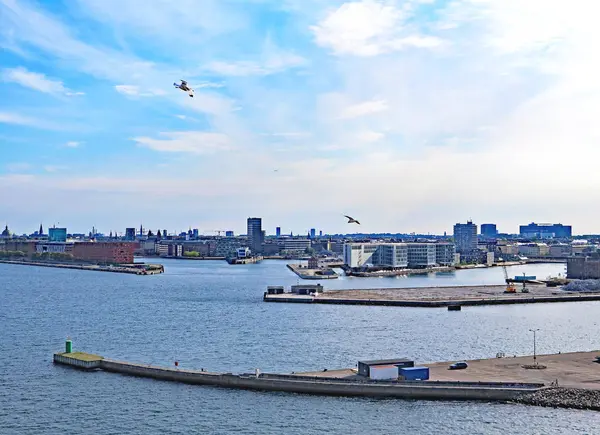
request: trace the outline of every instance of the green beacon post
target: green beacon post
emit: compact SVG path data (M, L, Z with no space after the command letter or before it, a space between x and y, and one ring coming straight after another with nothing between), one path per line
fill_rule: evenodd
M66 353L72 353L72 343L71 339L68 338L66 341L66 345L65 347Z

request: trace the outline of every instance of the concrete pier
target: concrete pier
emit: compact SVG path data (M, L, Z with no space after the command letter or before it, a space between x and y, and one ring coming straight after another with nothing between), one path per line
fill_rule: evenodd
M508 294L504 293L506 287L502 285L490 285L488 286L465 286L443 287L363 289L331 290L314 296L298 295L289 293L277 294L265 294L262 299L266 302L329 304L348 305L364 305L435 308L459 305L467 306L519 304L600 301L600 292L591 293L573 292L564 291L559 288L536 285L528 285L529 293L522 293L517 285L517 293Z

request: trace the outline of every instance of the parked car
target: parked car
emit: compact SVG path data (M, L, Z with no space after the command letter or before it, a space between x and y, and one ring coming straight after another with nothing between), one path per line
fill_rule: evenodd
M454 363L449 366L449 370L455 370L466 369L468 366L469 365L465 362L457 362L455 363Z

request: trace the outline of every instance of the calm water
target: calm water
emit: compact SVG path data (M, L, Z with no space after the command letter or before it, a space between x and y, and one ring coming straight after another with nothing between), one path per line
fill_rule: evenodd
M223 262L167 260L165 275L147 277L0 264L0 434L54 434L58 433L137 434L165 433L334 434L395 433L428 434L542 434L599 433L600 413L549 409L501 404L352 399L241 391L167 383L103 373L85 373L52 365L51 354L63 348L65 336L72 336L75 348L131 361L170 365L177 359L182 367L239 372L259 368L263 371L292 371L353 366L359 358L410 356L421 362L494 356L499 350L509 354L530 354L533 346L529 328L539 328L538 351L551 352L600 349L600 303L488 307L469 307L458 313L439 309L278 304L263 303L261 299L266 285L293 285L297 280L283 262L266 261L258 265L230 266ZM327 288L388 287L467 284L502 284L502 269L486 269L408 278L346 278L323 282ZM525 273L541 277L564 272L564 265L541 265L509 268L510 276Z

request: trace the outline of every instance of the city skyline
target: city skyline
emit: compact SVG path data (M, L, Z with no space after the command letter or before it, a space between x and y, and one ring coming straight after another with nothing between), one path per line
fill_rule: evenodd
M454 222L496 223L500 232L518 232L518 226L532 221L571 223L578 235L598 232L594 218L600 211L600 175L593 165L599 155L594 113L600 101L597 80L600 64L593 36L600 36L593 15L580 12L589 1L554 2L503 0L476 1L368 0L351 2L315 0L210 1L192 5L187 2L155 2L142 8L133 0L50 2L0 0L0 148L4 154L0 168L0 218L21 233L39 227L40 217L83 232L93 224L110 232L145 220L149 228L214 228L244 233L246 216L260 216L269 232L279 225L301 235L315 226L327 233L380 232L450 233ZM172 82L186 78L196 91L194 99L173 88ZM343 213L360 219L361 228L348 227Z

